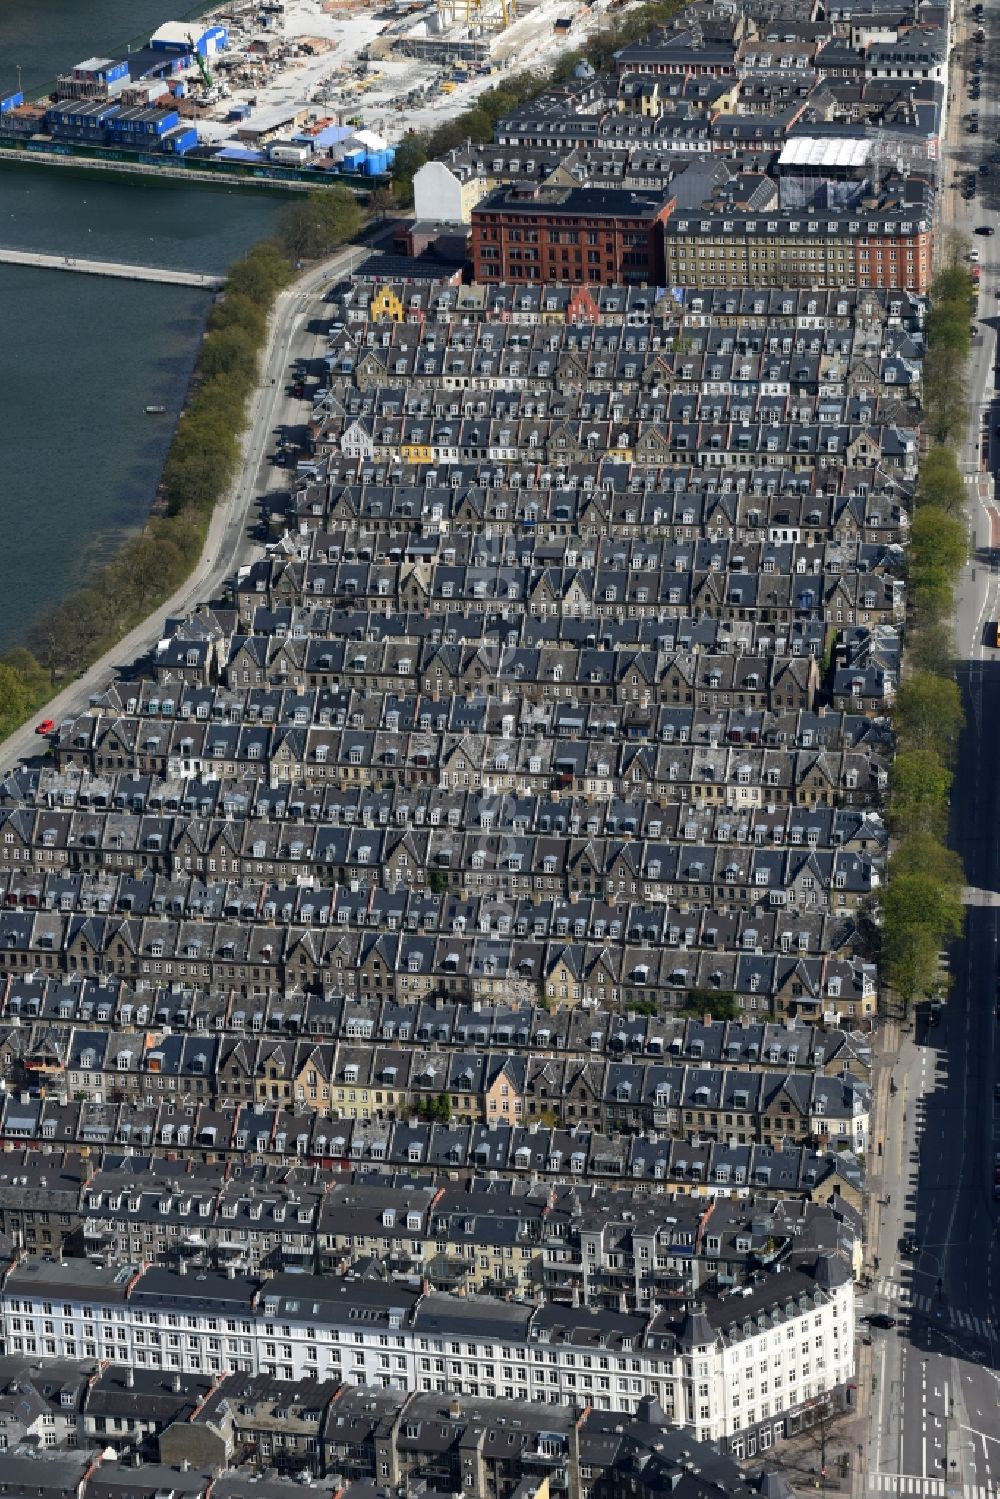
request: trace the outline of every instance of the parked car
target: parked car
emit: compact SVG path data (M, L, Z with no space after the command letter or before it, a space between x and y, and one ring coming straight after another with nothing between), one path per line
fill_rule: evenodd
M35 733L39 735L48 735L54 732L56 726L54 721L50 718L45 718L35 727Z
M994 226L990 225L977 225L974 232L978 235L990 237L994 235L996 231Z
M899 1242L899 1249L901 1253L909 1257L916 1255L920 1249L920 1241L917 1235L911 1231L902 1236Z
M896 1319L889 1314L881 1313L870 1313L862 1317L862 1321L867 1323L870 1327L888 1330L894 1328L897 1324Z

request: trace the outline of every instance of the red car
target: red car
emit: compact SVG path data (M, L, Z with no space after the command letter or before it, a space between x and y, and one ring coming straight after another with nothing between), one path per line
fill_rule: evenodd
M53 733L56 727L53 719L44 719L36 726L35 731L37 735L47 735Z

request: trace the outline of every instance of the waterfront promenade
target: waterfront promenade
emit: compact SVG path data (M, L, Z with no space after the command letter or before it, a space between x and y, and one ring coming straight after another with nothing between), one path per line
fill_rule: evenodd
M261 382L248 408L239 472L227 496L215 506L201 557L192 572L179 588L75 680L62 687L32 718L0 743L0 769L7 770L45 750L45 745L35 737L34 724L47 717L59 722L85 710L93 694L104 689L116 674L152 649L160 637L164 619L193 610L200 603L215 596L226 579L252 554L254 545L247 528L257 496L266 490L269 454L276 425L301 418L301 406L287 395L286 375L295 353L294 340L308 318L311 303L324 294L330 280L348 275L373 254L370 244L352 244L303 272L279 294L269 320L268 339L261 361Z
M224 277L157 267L30 252L0 247L0 263L4 263L138 281L154 282L210 290L220 289L225 283Z

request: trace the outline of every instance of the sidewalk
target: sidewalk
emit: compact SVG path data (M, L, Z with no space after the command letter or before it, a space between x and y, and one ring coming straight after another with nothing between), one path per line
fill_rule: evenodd
M891 1158L888 1140L893 1068L898 1059L903 1034L900 1022L894 1015L883 1019L874 1038L873 1057L873 1101L870 1151L866 1184L867 1192L863 1276L874 1279L877 1273L875 1264L882 1224L882 1201L887 1180L891 1173ZM872 1397L876 1394L874 1346L859 1339L857 1346L856 1377L856 1397L852 1435L850 1485L852 1499L864 1499L867 1483L868 1439L870 1434Z

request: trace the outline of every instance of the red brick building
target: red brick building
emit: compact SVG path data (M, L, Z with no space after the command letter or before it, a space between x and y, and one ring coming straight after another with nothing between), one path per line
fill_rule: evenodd
M675 204L672 198L617 189L565 187L525 189L502 187L493 192L473 209L470 246L476 282L637 284L664 285L663 228Z

